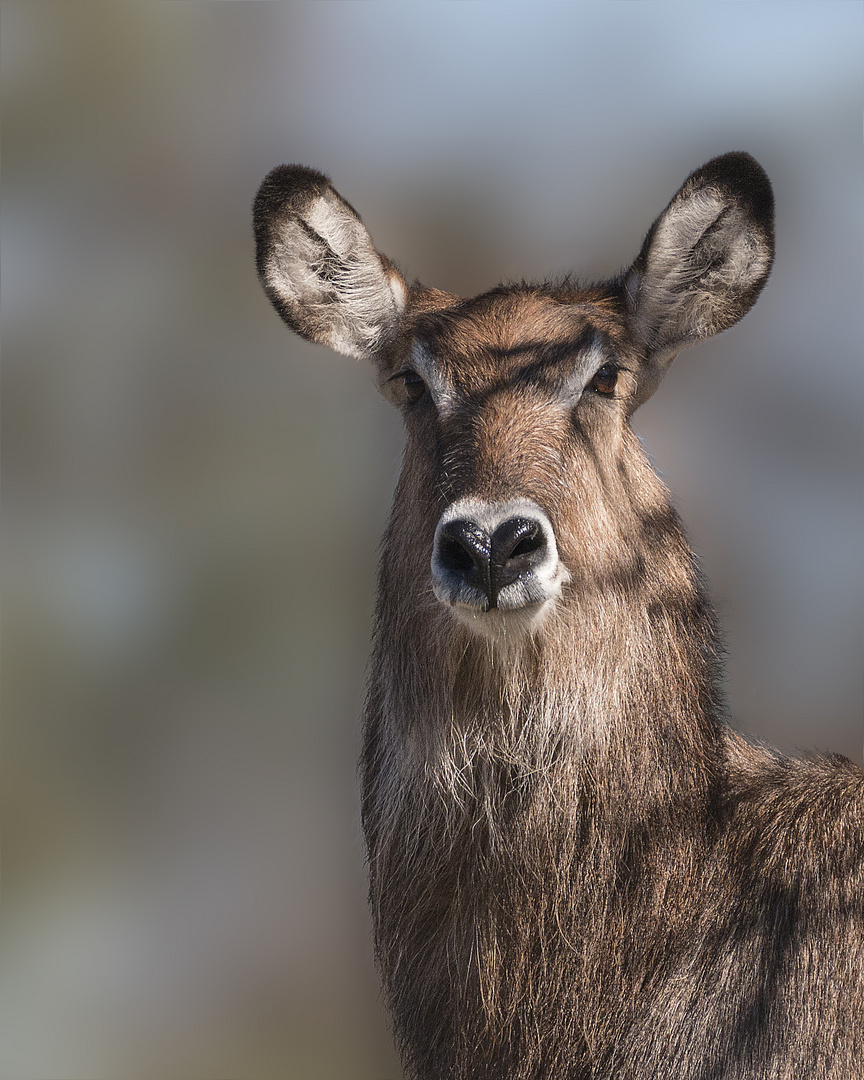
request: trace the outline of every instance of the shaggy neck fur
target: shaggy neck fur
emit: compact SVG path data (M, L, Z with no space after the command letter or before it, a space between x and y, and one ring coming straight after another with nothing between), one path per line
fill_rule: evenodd
M666 942L687 932L702 857L711 833L720 753L717 725L715 632L689 553L670 510L667 527L677 536L682 570L674 593L643 576L639 584L613 579L606 585L573 584L537 635L505 653L470 633L432 600L424 608L408 603L391 532L385 540L376 640L365 725L363 821L369 848L372 905L378 961L402 1050L420 1078L574 1077L617 1053L612 1035L628 1028L620 1009L647 980L660 977ZM653 927L635 940L633 925Z

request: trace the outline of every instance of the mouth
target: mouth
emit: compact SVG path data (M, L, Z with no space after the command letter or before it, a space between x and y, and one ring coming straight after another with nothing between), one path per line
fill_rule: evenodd
M530 637L539 630L548 614L554 606L554 600L550 600L524 605L518 608L504 610L497 608L482 610L476 607L463 604L450 604L446 605L454 618L474 635L499 645L514 644Z

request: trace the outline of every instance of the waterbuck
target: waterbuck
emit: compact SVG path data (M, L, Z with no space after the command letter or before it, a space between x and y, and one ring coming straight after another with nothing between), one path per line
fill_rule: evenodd
M362 820L367 844L376 957L406 1072L419 1080L781 1080L855 1080L864 1074L864 773L842 756L791 759L745 741L723 723L717 631L693 555L670 500L629 425L632 412L653 393L679 349L733 326L750 309L768 278L773 258L773 195L766 174L748 154L728 153L693 171L652 226L631 269L602 284L505 285L469 300L405 281L324 175L302 166L283 166L268 174L257 197L254 214L259 278L278 313L299 335L375 364L382 393L401 409L408 434L403 466L383 544L362 753Z

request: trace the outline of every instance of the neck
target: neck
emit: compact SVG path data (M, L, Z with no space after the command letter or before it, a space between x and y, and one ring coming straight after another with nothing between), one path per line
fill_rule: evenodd
M623 904L657 927L644 948L682 927L671 923L664 897L696 880L700 827L707 830L718 757L715 636L711 617L691 565L686 587L664 596L624 594L618 583L604 590L573 587L538 635L505 652L458 626L442 608L421 619L387 620L388 581L382 574L382 596L365 725L363 819L369 848L372 902L378 957L393 1014L410 1058L469 1055L472 1076L495 1076L505 1063L489 1041L502 1031L522 1031L510 1048L520 1060L528 1061L545 1022L532 1011L533 994L564 1016L581 1017L589 1055L603 1009L578 1000L592 994L626 1001L621 985L644 977L644 960L615 936L624 921L613 916ZM571 1033L561 1044L571 1056L582 1051ZM552 1060L545 1031L543 1065Z

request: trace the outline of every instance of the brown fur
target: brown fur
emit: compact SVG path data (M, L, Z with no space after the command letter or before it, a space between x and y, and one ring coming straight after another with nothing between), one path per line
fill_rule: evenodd
M864 1073L864 774L844 758L793 760L747 743L722 723L717 631L691 551L668 496L628 425L631 412L652 391L679 347L738 320L755 300L770 268L771 206L768 181L747 155L726 155L693 174L652 229L630 274L599 287L512 285L465 302L415 285L398 317L375 315L380 385L404 409L407 435L404 463L383 545L362 758L363 808L377 961L406 1069L419 1080L781 1080L852 1080ZM437 523L448 506L467 497L493 502L529 498L547 513L568 579L541 623L527 625L519 612L477 611L496 631L480 636L433 594L430 566ZM268 210L256 218L261 272L291 325L317 340L333 338L317 292L314 322L306 322L290 265L272 270L267 238L276 227ZM323 190L320 173L304 188L303 170L293 172L289 203L296 214ZM619 372L613 395L591 392L592 366L613 357ZM384 292L392 265L363 256L365 278ZM345 351L367 349L368 326L346 336L344 308L337 323ZM417 352L433 385L409 399ZM707 215L712 200L726 199L731 212Z

